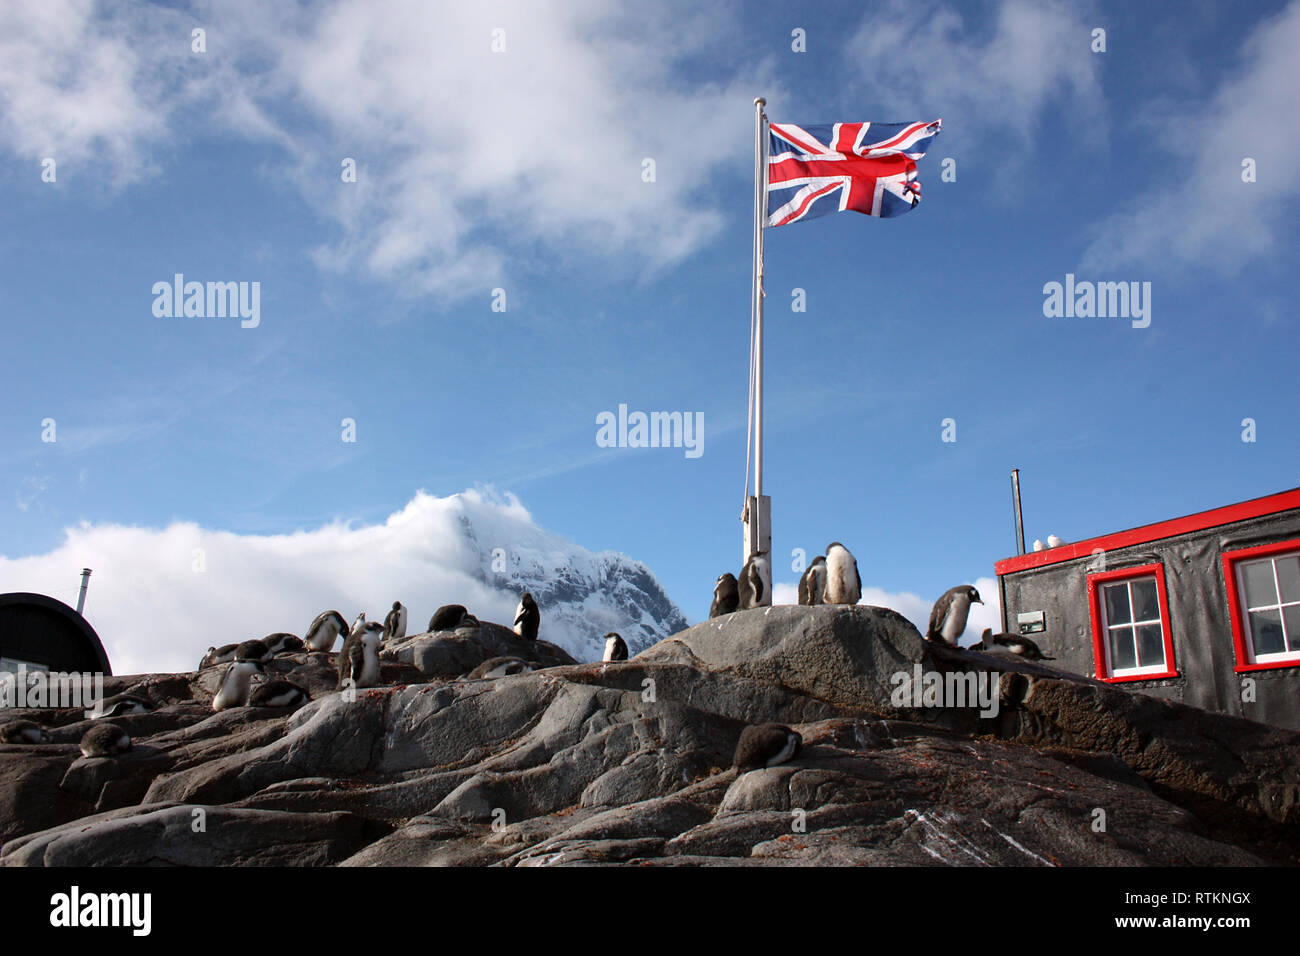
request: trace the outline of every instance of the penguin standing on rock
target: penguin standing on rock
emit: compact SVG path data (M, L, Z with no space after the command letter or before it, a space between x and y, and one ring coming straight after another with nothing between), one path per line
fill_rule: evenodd
M50 743L52 738L40 725L28 720L13 720L0 725L0 743L13 744L43 744Z
M958 640L964 632L972 603L983 603L977 590L969 585L960 585L947 590L934 604L930 618L926 638L934 642L945 643L953 647L958 647Z
M361 629L350 634L338 658L338 678L337 689L343 689L350 680L352 688L376 687L380 680L380 663L378 654L383 638L383 626L374 621L363 625Z
M804 572L799 582L798 591L798 604L808 606L822 605L826 580L826 560L824 556L817 556Z
M742 732L734 754L733 765L742 771L778 765L796 757L802 744L802 736L787 726L775 723L747 726Z
M603 658L603 662L613 662L626 661L628 657L628 649L626 644L619 634L611 632L606 635L606 644Z
M252 679L254 675L264 673L261 663L257 661L245 660L235 660L227 666L221 685L213 699L213 710L217 712L230 708L246 706L249 699Z
M540 623L540 611L530 592L524 592L517 607L513 627L515 633L527 640L537 641Z
M395 601L384 622L384 640L402 640L406 635L408 614L407 609L399 601Z
M772 602L771 589L771 567L767 552L757 552L746 562L738 582L739 606L741 610L770 606Z
M324 612L316 617L303 638L304 642L312 651L321 652L330 652L339 636L348 634L348 627L341 614L336 609Z
M473 620L476 626L478 621L471 616L463 605L453 604L439 607L431 618L428 627L428 632L432 633L457 629L467 617Z
M739 606L739 598L738 583L736 577L728 572L719 576L715 585L714 595L709 614L710 619L734 612Z
M80 744L80 749L83 756L88 758L117 756L130 750L132 746L132 739L122 727L109 723L98 723L83 735Z
M861 598L861 583L856 559L848 549L838 542L832 542L827 546L825 558L826 566L823 600L825 604L856 605Z

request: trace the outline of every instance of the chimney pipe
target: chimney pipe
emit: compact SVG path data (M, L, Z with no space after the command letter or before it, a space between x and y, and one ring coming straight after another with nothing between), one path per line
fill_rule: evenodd
M1025 546L1019 476L1019 469L1013 469L1011 473L1013 496L1013 502L1016 532L1017 555L1025 555Z
M84 608L86 595L88 587L88 583L92 570L88 568L83 568L81 586L76 610L78 614L82 614Z

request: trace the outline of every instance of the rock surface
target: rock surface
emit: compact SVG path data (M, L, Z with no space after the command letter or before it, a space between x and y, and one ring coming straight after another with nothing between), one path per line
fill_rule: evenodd
M929 644L900 616L878 607L775 607L733 613L685 630L623 663L577 664L555 645L524 641L499 626L414 636L383 650L385 686L340 695L326 654L278 657L267 670L310 688L316 699L293 712L244 707L213 714L209 704L220 672L111 679L108 694L130 689L162 705L153 713L116 718L137 744L117 758L82 759L75 745L89 723L74 711L16 711L50 729L53 744L0 747L0 865L135 864L216 865L786 865L831 864L912 865L1250 865L1300 862L1300 734L1141 696L1012 657L948 649ZM763 721L787 724L803 735L803 751L789 763L739 774L729 764L742 727ZM918 667L953 686L967 674L998 676L996 694L973 706L932 706L908 693ZM542 669L497 679L465 680L476 665L499 655L524 658Z

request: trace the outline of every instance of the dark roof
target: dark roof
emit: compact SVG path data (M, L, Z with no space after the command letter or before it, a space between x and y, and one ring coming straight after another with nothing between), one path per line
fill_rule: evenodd
M48 666L50 670L64 672L97 672L110 676L112 671L103 645L92 626L74 609L50 596L29 592L0 593L0 656Z

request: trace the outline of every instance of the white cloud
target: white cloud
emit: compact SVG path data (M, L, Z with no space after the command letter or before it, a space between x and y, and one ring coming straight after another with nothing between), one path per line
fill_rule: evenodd
M1242 46L1240 70L1223 81L1207 102L1203 96L1151 124L1149 141L1172 152L1173 185L1146 193L1128 190L1129 209L1102 222L1081 263L1081 272L1173 261L1186 266L1206 265L1228 274L1263 255L1291 250L1278 242L1278 231L1293 224L1300 192L1300 65L1295 53L1300 44L1300 2L1294 2L1278 16L1258 26ZM1242 182L1242 160L1248 157L1256 161L1257 182Z
M929 618L935 598L927 599L910 592L889 592L879 588L864 585L859 604L889 608L899 613L913 623L923 635L928 628ZM977 641L984 627L997 632L1002 631L997 579L982 577L972 582L985 603L973 605L968 618L967 628L959 643L968 644ZM798 583L778 583L773 585L773 599L775 604L796 604L798 600Z
M1045 112L1069 109L1094 132L1105 129L1098 73L1100 57L1090 51L1091 28L1076 5L1057 0L1003 0L997 6L988 35L976 35L958 11L921 0L894 0L874 5L850 41L847 51L871 80L871 89L879 96L900 104L901 114L890 119L929 119L930 115L912 117L918 109L941 113L946 122L941 140L949 145L1006 150L1008 132L1023 142L1030 141Z
M724 222L709 181L725 167L745 168L754 91L775 88L752 63L730 68L718 83L688 79L690 61L731 28L730 13L693 11L686 3L631 8L612 0L430 5L422 0L345 0L309 6L244 1L211 4L194 19L147 7L108 6L97 20L81 5L14 4L0 21L1 142L22 155L39 156L52 137L61 151L101 159L125 178L142 175L150 149L162 140L180 141L185 128L211 135L226 131L279 147L288 162L287 176L339 231L314 251L317 264L399 282L411 291L455 296L485 291L527 272L539 242L587 254L622 257L634 274L677 262L712 238ZM191 19L206 26L208 53L189 51ZM358 182L342 183L340 162L347 156L357 161ZM655 182L642 182L642 161L655 160ZM504 30L505 52L490 50L495 29Z
M94 569L84 613L106 646L115 674L193 670L206 648L285 631L301 635L315 615L336 608L350 621L361 609L378 621L399 598L410 609L409 634L422 631L437 606L459 602L484 619L510 624L519 594L494 588L484 580L484 555L499 545L526 556L525 572L548 578L561 566L580 576L582 562L599 564L609 553L593 554L538 527L516 497L469 491L441 499L422 492L380 525L356 526L342 522L282 535L242 535L179 521L161 529L105 524L68 528L63 544L46 554L14 559L0 557L0 577L8 589L70 597L82 567ZM581 653L587 636L552 620L550 634L544 610L543 635ZM604 611L599 601L588 601L593 620Z

